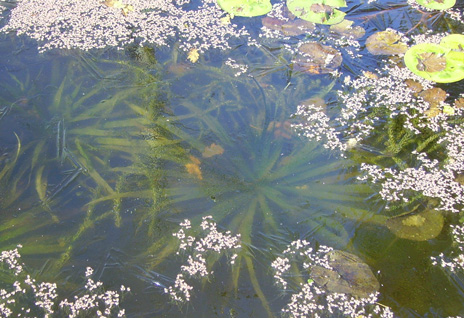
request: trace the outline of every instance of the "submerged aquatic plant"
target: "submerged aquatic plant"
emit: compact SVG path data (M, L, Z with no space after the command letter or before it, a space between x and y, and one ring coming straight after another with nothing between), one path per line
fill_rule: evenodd
M46 255L55 257L49 264L52 273L66 265L74 253L76 244L82 243L84 235L95 228L95 224L105 220L120 228L122 221L121 214L123 199L140 198L151 198L154 192L131 192L126 189L135 182L150 184L145 174L136 168L142 156L149 148L143 137L150 123L146 118L147 111L136 104L151 104L153 112L163 106L158 88L161 82L144 68L150 65L152 71L157 65L151 58L153 51L140 49L135 62L99 59L99 64L94 62L91 54L71 56L65 69L58 67L65 57L57 58L48 66L50 82L42 82L45 87L40 98L21 108L12 102L12 110L1 119L12 118L10 124L39 121L32 126L30 135L23 132L16 137L18 145L15 156L4 165L0 166L2 199L0 205L5 212L2 216L1 243L8 247L21 240L27 246L22 253L39 257ZM2 125L3 129L11 129L10 125ZM2 85L10 87L5 80ZM42 235L38 232L54 234ZM13 88L9 94L15 94Z
M205 215L211 215L218 224L226 226L229 231L239 234L242 246L235 260L230 283L236 290L246 274L267 311L271 312L265 293L261 288L255 268L255 246L261 245L258 233L269 235L282 231L281 224L303 224L304 232L336 245L344 246L350 236L336 213L343 211L349 215L353 209L364 211L359 199L370 189L363 185L354 185L350 177L342 178L342 174L352 163L348 161L323 159L326 151L317 144L298 138L291 130L290 110L286 105L298 97L300 92L307 94L308 83L303 79L298 82L293 95L279 94L284 87L273 87L266 83L266 78L235 77L231 70L225 65L221 69L205 66L187 74L173 82L173 89L179 97L171 99L167 114L155 118L152 137L149 141L153 150L152 161L157 163L150 169L163 171L163 193L154 204L152 211L139 215L139 233L149 233L154 242L148 249L147 255L156 255L151 268L155 268L176 254L178 243L173 238L157 236L156 230L165 218L190 219L193 227L200 223ZM316 91L320 84L314 80L311 84Z

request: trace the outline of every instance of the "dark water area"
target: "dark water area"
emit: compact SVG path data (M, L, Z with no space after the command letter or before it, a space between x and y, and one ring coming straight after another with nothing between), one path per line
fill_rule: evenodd
M288 275L293 285L286 291L276 285L271 263L295 240L307 240L315 247L322 245L354 254L367 264L379 283L379 304L390 307L397 317L454 317L464 313L463 273L450 271L432 264L431 259L453 248L450 225L457 223L458 215L451 213L445 214L443 229L433 238L420 241L401 238L385 225L387 218L416 210L415 203L388 211L376 188L358 180L362 159L374 158L383 141L376 137L369 146L348 151L346 158L335 150L325 149L322 142L299 136L291 126L299 121L294 115L298 105L307 100L323 100L326 114L334 118L340 111L337 94L346 75L354 77L381 67L388 58L370 54L364 46L365 39L373 33L390 28L406 33L425 17L406 3L378 2L372 5L352 0L344 10L347 18L366 29L356 58L349 55L349 48L341 49L344 61L338 70L343 76L297 71L292 62L293 55L283 50L284 45L294 45L309 35L294 36L284 41L261 39L263 46L246 46L243 39L232 40L232 49L222 52L212 50L201 55L199 63L191 63L177 47L133 46L121 49L60 50L38 53L35 41L11 33L0 35L0 227L1 251L13 249L18 245L26 270L38 281L56 282L61 300L84 293L86 267L94 268L93 279L102 281L106 289L118 290L121 285L131 287L121 303L128 317L279 317L300 283L308 281L308 273L295 271ZM192 228L197 229L205 216L212 216L220 231L241 235L242 247L233 266L229 254L209 255L211 276L190 278L193 288L190 301L175 303L165 290L174 284L191 251L179 251L179 240L172 235L186 218L192 221ZM463 26L446 18L437 17L437 22L420 24L415 30L422 33L430 26L441 32L462 33ZM260 34L261 18L236 18L234 22L249 29L251 34ZM236 70L224 65L230 57L249 65L246 73L235 77ZM461 82L440 85L454 100L464 91ZM5 267L0 276L2 289L13 281ZM327 38L327 28L321 28L313 37ZM324 311L324 317L344 317ZM419 200L421 209L428 205ZM378 162L389 162L386 156Z

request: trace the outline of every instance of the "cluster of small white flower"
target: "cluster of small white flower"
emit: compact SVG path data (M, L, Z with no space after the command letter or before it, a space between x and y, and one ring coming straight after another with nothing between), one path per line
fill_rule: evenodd
M336 131L336 129L330 125L330 118L325 113L323 107L311 104L309 105L297 105L297 111L292 116L297 118L301 121L290 126L297 131L299 136L303 136L307 138L319 141L324 140L324 147L332 150L339 149L343 153L347 148L346 144L342 142L340 137L341 133Z
M69 313L68 317L71 318L77 317L84 313L94 312L97 317L109 317L113 316L122 317L125 315L125 310L119 308L120 304L120 293L130 292L130 288L123 285L120 287L120 291L114 291L112 290L104 291L102 281L94 282L90 277L93 273L93 269L87 266L86 273L87 280L85 288L88 292L81 296L75 296L72 302L65 299L58 304L62 310Z
M61 317L66 317L73 318L83 314L93 313L99 317L124 317L124 309L119 309L120 301L120 293L115 291L103 291L101 282L94 283L89 277L94 272L89 266L86 273L88 280L85 287L87 291L92 292L79 297L76 295L74 301L70 302L66 299L60 302L58 309L56 303L58 296L56 284L45 282L37 283L36 280L27 275L20 280L14 282L10 291L4 289L0 289L0 317L30 317L33 308L38 308L33 311L39 310L43 312L43 317L47 318L59 313ZM3 251L1 255L0 264L6 264L16 277L24 274L23 265L20 261L20 255L17 248L9 251ZM121 293L130 291L130 288L121 286ZM34 299L34 303L25 303L30 299Z
M457 255L454 257L446 257L443 252L437 257L431 257L433 265L438 265L444 268L446 268L453 272L460 271L464 271L464 225L451 225L453 237L453 240L457 247L457 252L453 255Z
M394 315L390 308L378 303L379 293L375 293L363 298L353 296L349 294L331 292L318 285L313 281L310 278L307 283L300 284L300 290L291 295L290 301L282 311L283 313L291 315L293 317L322 317L338 315L345 317L372 317L374 313L378 317L392 318ZM294 262L307 272L311 267L316 266L332 269L329 263L327 254L334 249L322 245L316 250L310 247L310 242L303 240L298 240L291 243L283 253L284 257L277 257L271 265L275 272L274 276L276 283L285 289L288 287L288 281L292 276L289 272L291 268L290 262Z
M232 69L238 71L233 75L236 77L237 77L247 72L248 68L248 66L244 64L240 64L232 58L228 58L225 62L224 64L228 66Z
M11 10L8 23L0 31L5 32L16 31L18 35L25 34L39 42L39 49L43 51L55 48L76 48L87 50L94 48L115 47L120 47L138 40L141 44L150 43L162 46L169 44L169 40L177 36L181 42L180 47L186 51L194 48L201 52L211 48L217 48L222 49L229 48L228 40L232 37L248 36L248 32L243 28L239 29L235 24L225 23L221 19L225 16L225 12L219 8L215 1L205 0L201 6L193 10L187 10L183 8L183 2L179 4L173 0L152 1L148 0L123 0L124 5L131 9L124 12L112 4L112 1L90 1L68 0L64 1L44 0L18 1L16 8Z
M172 235L179 239L180 243L179 250L184 251L191 250L191 254L188 256L187 265L181 265L181 272L177 274L174 285L163 290L170 295L171 299L177 302L185 302L190 300L191 296L190 291L194 288L185 280L187 276L189 277L206 277L214 273L208 269L206 258L207 255L215 254L218 256L225 252L236 251L241 247L240 242L240 234L233 236L229 230L224 233L218 231L216 223L212 220L212 216L204 216L202 220L200 227L202 231L200 235L187 235L185 231L193 232L190 220L187 219L180 223L181 228ZM234 253L230 256L230 264L234 264L238 254Z
M4 264L6 263L9 267L9 269L14 270L15 275L19 275L23 270L23 266L21 262L20 264L19 258L20 260L20 255L18 249L23 247L19 244L15 249L7 251L2 251L0 257L0 263Z

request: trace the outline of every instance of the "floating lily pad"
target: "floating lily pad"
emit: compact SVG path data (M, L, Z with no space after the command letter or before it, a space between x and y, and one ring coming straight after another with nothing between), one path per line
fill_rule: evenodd
M272 8L271 2L268 0L217 0L218 5L225 11L236 16L251 17L263 15L268 13Z
M364 298L377 291L380 287L379 283L374 275L368 265L363 262L358 256L347 252L337 250L333 250L328 253L329 264L332 269L330 269L320 266L315 266L311 267L310 277L319 287L324 288L328 291L334 293L340 293L349 294L356 297L360 297Z
M396 55L405 53L409 49L405 43L400 42L401 36L395 32L391 30L387 30L385 31L381 31L371 35L366 41L366 47L371 54L378 55Z
M429 80L441 83L449 83L458 81L464 78L464 52L453 51L451 49L438 44L426 43L421 43L410 48L406 53L404 57L404 61L407 67L415 74Z
M340 36L344 36L348 38L355 39L361 38L365 33L365 29L360 26L358 26L352 27L353 21L348 20L344 19L343 21L337 24L333 25L330 26L330 31L339 35Z
M304 20L316 23L323 24L335 24L340 23L344 19L345 13L335 8L346 7L346 3L345 0L287 0L287 6L291 13L300 18Z
M390 218L386 222L387 228L397 236L401 238L417 241L425 241L434 238L440 234L444 224L444 219L442 214L438 211L431 209L427 209L419 213L410 212Z
M464 35L460 34L450 34L442 39L440 43L441 46L444 47L460 52L464 52Z
M456 0L416 0L417 3L427 8L429 8L435 10L445 10L450 8L454 6L456 2Z

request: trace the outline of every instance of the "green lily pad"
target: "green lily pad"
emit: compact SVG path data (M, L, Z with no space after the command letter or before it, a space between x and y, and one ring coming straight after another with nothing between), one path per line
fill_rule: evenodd
M334 293L340 293L349 294L356 297L364 298L379 290L380 285L378 281L367 264L366 264L356 255L346 252L338 250L332 250L327 255L329 264L331 269L316 265L311 267L310 277L319 287L324 288L328 291Z
M406 65L413 73L426 79L440 83L449 83L458 81L464 79L464 52L454 51L447 47L438 44L426 43L421 43L410 48L406 53L404 57L404 61ZM451 40L449 46L452 43Z
M454 6L456 2L456 0L416 0L417 3L427 8L429 8L435 10L445 10L450 8Z
M386 30L375 33L368 37L366 41L366 47L371 54L378 55L396 55L405 53L409 49L405 43L400 42L401 36L395 32L391 30Z
M462 52L464 51L464 35L460 34L450 34L442 39L440 43L442 47L450 48L450 49L455 51Z
M217 0L218 5L225 11L236 16L251 17L263 15L268 13L272 8L272 3L268 0Z
M386 221L386 227L398 237L416 241L425 241L434 238L440 234L444 224L444 220L443 216L440 212L433 209L427 209L419 213L410 212L390 218Z
M314 23L325 24L335 24L339 23L344 20L345 13L335 8L342 7L346 7L346 3L345 0L287 0L287 6L291 13L300 18L304 20L309 21Z

